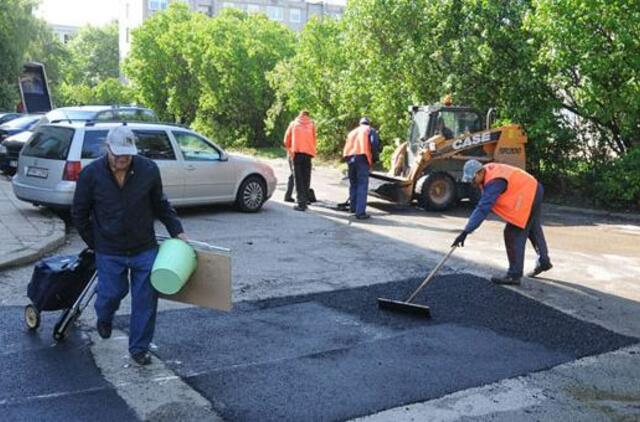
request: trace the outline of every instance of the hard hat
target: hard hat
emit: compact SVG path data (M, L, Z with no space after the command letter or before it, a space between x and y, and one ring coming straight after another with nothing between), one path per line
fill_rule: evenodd
M359 122L360 124L369 125L370 123L368 118L366 117L362 117Z

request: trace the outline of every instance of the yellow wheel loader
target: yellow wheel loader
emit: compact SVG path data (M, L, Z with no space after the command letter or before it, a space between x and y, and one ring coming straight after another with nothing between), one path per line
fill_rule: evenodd
M411 122L407 141L397 147L392 157L392 167L388 173L370 172L370 193L391 201L408 204L415 199L424 209L440 211L450 208L461 199L468 198L475 202L479 197L479 193L469 184L461 182L462 170L465 162L471 158L483 162L499 162L525 169L525 145L527 138L520 126L512 124L490 129L494 109L490 109L485 118L473 108L469 107L437 104L426 106L410 106L409 110Z

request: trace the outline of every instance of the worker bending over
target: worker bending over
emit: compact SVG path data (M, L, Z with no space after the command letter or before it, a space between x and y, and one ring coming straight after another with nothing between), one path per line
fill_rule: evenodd
M528 276L533 277L552 268L544 235L541 224L541 207L543 199L543 186L531 175L523 170L506 164L492 163L483 166L478 160L469 160L464 165L462 182L471 182L482 191L482 195L463 231L454 241L452 246L463 246L467 235L477 229L486 218L491 210L507 222L504 231L504 239L510 268L505 276L490 278L494 283L518 285L523 274L526 241L528 237L538 255L537 266Z

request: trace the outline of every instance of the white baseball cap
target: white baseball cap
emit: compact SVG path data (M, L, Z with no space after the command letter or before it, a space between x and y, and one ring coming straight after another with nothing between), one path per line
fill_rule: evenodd
M106 144L110 150L115 155L137 155L138 151L136 145L135 146L136 137L132 130L125 126L120 126L110 129L106 138Z
M464 164L463 171L462 182L467 183L471 182L474 178L476 174L479 170L483 168L483 165L478 161L473 159L468 161Z

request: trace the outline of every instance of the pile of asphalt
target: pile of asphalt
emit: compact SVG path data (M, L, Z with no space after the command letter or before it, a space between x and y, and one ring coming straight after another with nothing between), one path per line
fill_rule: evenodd
M57 319L58 312L42 312L42 324L39 330L32 332L28 331L22 317L23 307L0 307L0 319L3 325L0 334L0 419L8 421L38 420L49 421L64 421L83 420L98 421L135 420L135 414L117 394L114 388L104 380L93 359L88 338L76 329L72 329L64 342L57 343L52 339L53 326Z
M241 303L230 314L203 309L185 309L159 313L155 341L158 346L157 355L190 384L210 400L218 413L228 420L343 420L415 402L436 398L449 393L549 368L584 356L606 352L632 344L639 340L614 333L599 326L578 320L507 289L493 285L485 279L463 274L442 276L435 279L416 300L431 307L432 319L382 311L377 308L377 296L403 300L421 282L420 278L330 292ZM121 317L118 324L125 329L128 319Z

